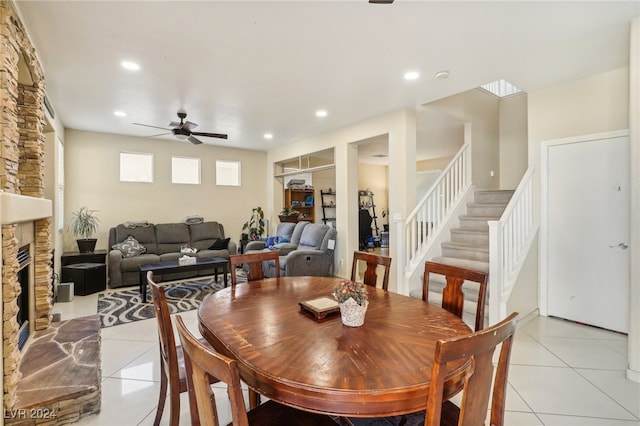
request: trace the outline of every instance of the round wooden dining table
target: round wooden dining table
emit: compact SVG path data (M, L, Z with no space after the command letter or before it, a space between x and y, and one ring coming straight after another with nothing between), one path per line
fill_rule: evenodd
M331 290L342 279L325 277L281 277L249 282L221 290L205 298L198 310L200 332L218 352L237 360L242 380L258 393L283 404L309 411L342 416L369 417L405 414L425 409L436 340L468 334L472 331L460 318L441 308L410 297L368 286L369 304L364 323L361 327L344 327L338 314L319 320L299 309L299 302L331 295ZM445 398L454 395L461 387L463 363L452 367L445 386Z

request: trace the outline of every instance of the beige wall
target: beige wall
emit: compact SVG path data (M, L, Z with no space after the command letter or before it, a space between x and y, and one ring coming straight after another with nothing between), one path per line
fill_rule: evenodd
M521 179L528 167L528 160L527 149L528 145L527 136L527 95L523 93L522 94L511 96L500 100L499 109L499 132L500 154L499 177L499 189L516 189Z
M475 89L432 102L422 107L425 110L436 110L445 116L459 119L460 125L459 132L448 134L439 133L440 137L450 138L447 143L456 148L451 151L453 155L463 144L463 131L464 123L471 123L472 127L471 133L472 145L473 179L475 187L485 189L498 189L500 180L499 146L499 100L494 96L480 89ZM417 166L424 168L424 164ZM494 177L490 176L492 170Z
M416 165L416 170L419 172L437 170L444 170L449 164L453 158L453 156L449 156L443 157L433 159L418 161ZM457 144L460 141L456 141Z
M264 176L266 172L266 153L262 152L206 145L193 145L184 141L144 138L71 130L67 130L65 137L65 217L67 222L71 212L85 205L97 211L102 224L99 232L97 248L106 248L108 244L108 229L125 221L148 220L154 223L178 222L190 215L201 215L206 220L216 220L224 225L226 235L237 241L240 237L242 225L249 217L254 206L267 206ZM119 181L119 152L133 152L150 153L154 154L154 183L124 183ZM171 156L194 157L201 158L201 185L176 185L171 183ZM238 187L215 186L215 160L241 160L242 186ZM65 235L65 250L75 250L75 238L66 230Z
M531 92L528 96L529 148L529 157L539 159L540 141L624 129L628 128L629 82L629 69L625 67L620 69L600 74L565 84Z

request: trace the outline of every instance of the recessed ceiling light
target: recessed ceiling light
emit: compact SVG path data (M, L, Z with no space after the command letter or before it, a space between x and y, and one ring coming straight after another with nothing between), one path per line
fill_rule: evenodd
M407 80L414 80L418 78L419 78L420 75L419 72L415 71L409 71L404 74L404 79Z
M128 115L123 111L114 111L113 115L120 117L125 117Z
M134 62L130 61L122 61L121 64L122 67L128 70L134 71L138 71L140 69L140 65Z
M436 73L435 76L438 79L447 79L449 76L449 71L444 70Z
M316 112L316 116L319 117L326 117L328 114L326 110L317 110Z
M266 133L263 135L265 139L273 139L273 134L269 133Z

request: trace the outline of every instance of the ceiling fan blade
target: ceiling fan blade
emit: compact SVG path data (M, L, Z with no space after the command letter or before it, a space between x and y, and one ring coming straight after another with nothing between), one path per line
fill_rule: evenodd
M224 134L213 133L197 132L192 132L192 135L209 137L216 138L227 139L228 137L228 135Z
M167 132L169 133L164 133L158 134L147 136L145 137L149 137L148 138L161 136L168 135L172 134L172 132Z
M182 128L185 130L191 131L198 126L198 124L188 121L186 121L183 126Z
M173 121L172 120L169 124L170 127L175 128L181 128L181 123L179 122Z
M190 136L188 139L190 142L197 145L198 144L202 144L203 142L193 136Z
M172 130L167 128L162 127L149 125L138 123L132 123L132 124L141 126L154 128L170 131Z

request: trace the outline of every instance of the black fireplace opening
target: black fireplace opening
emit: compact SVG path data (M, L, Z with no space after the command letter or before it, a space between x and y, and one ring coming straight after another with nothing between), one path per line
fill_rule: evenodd
M30 273L29 266L31 263L31 257L29 245L19 248L18 255L19 269L17 275L17 280L20 286L21 291L17 299L18 310L17 319L19 329L18 338L18 349L21 350L27 342L29 335L30 296L29 292L30 284Z

